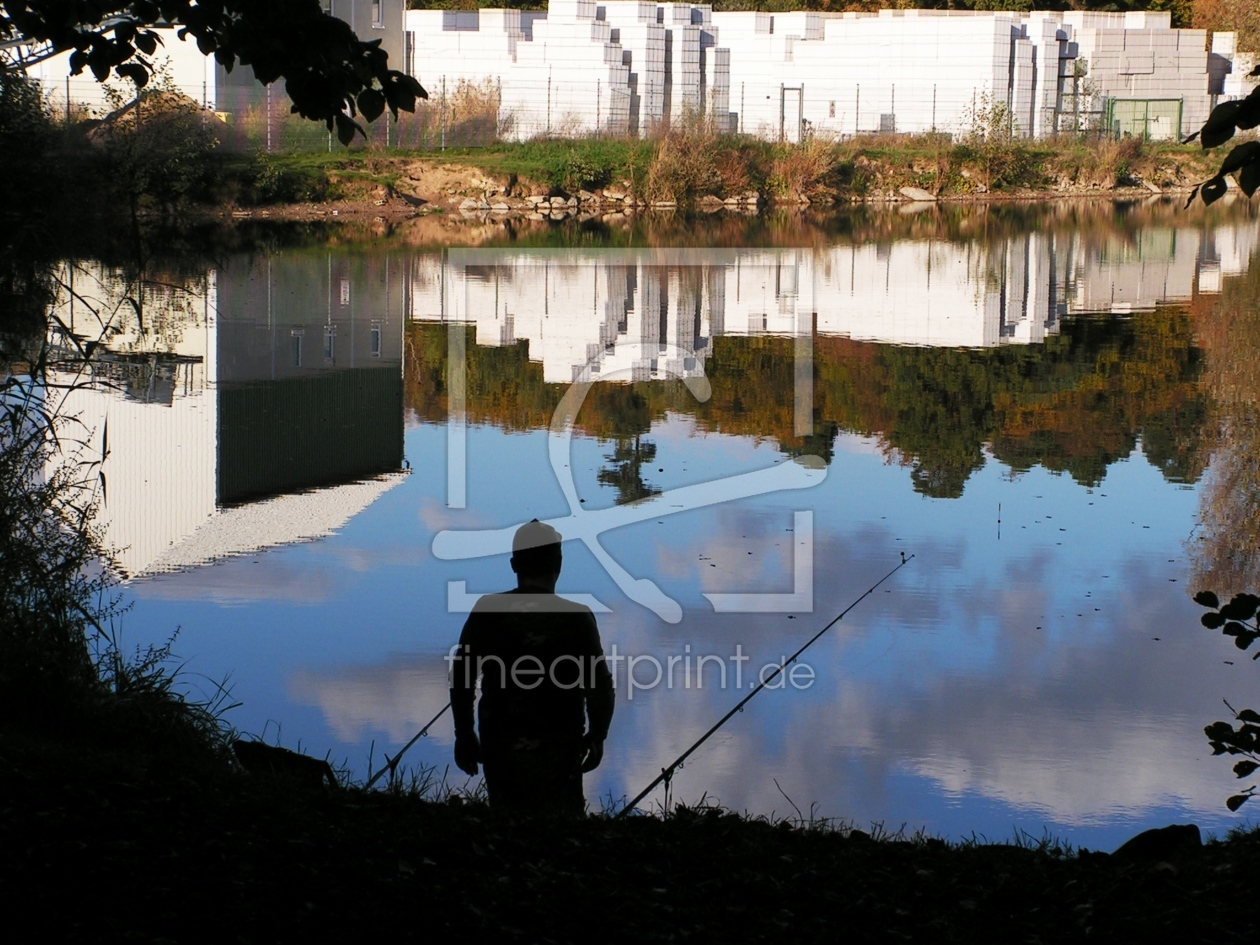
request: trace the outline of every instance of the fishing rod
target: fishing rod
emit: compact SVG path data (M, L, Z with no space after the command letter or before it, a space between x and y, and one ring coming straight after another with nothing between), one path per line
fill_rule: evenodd
M876 582L790 656L779 664L768 678L764 679L695 742L666 768L662 769L661 774L629 802L613 819L619 819L625 816L661 783L670 781L675 771L682 766L688 757L700 747L730 719L743 709L745 705L796 660L806 650L859 603L914 558L914 553L908 557L902 551L901 562Z
M418 740L426 735L431 726L437 722L452 706L449 701L392 759L386 754L386 765L369 778L365 786L365 790L370 788L387 772L392 776L401 758Z

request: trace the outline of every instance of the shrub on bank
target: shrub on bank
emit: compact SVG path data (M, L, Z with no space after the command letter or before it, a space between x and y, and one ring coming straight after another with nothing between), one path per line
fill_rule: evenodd
M170 646L128 656L120 647L118 618L123 610L118 589L119 574L93 518L108 485L96 456L108 449L108 430L86 429L78 418L63 413L64 398L90 374L92 358L111 327L107 318L100 338L83 340L64 335L56 345L45 337L28 363L4 363L5 376L0 382L0 741L68 741L128 757L128 764L226 769L229 731L219 720L227 695L220 685L206 701L188 698L169 669Z

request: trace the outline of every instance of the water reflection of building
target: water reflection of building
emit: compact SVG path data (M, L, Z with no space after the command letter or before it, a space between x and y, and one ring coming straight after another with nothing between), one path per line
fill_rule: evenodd
M458 250L414 262L409 317L474 325L478 345L497 346L528 340L531 360L542 363L546 382L569 383L589 364L593 376L615 374L620 379L700 374L714 337L730 335L844 336L855 340L908 345L972 347L1035 343L1056 332L1063 316L1099 312L1134 312L1219 289L1221 275L1243 272L1257 241L1254 225L1225 224L1206 228L1146 227L1135 232L1094 237L1082 232L1028 232L988 241L907 240L816 248L684 250ZM671 364L650 357L655 349L683 363Z
M402 337L404 280L398 261L386 256L339 256L301 253L255 262L230 264L219 276L217 391L220 410L218 500L222 505L397 470L402 466Z
M92 358L89 383L69 392L64 411L82 418L89 458L100 457L105 487L98 518L125 571L132 576L195 565L227 555L329 534L395 482L402 465L402 336L404 283L395 260L319 253L255 259L235 257L197 279L162 279L163 288L129 286L121 274L94 263L67 267L62 282L75 285L58 304L57 314L78 338L105 342ZM68 381L80 370L66 341L57 381ZM126 299L141 299L138 312Z

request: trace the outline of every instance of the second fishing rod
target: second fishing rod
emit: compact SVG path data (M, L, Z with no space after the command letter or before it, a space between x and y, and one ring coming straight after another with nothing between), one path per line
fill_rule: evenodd
M776 679L786 668L794 663L802 654L863 600L914 558L913 554L906 556L903 552L899 563L850 604L792 654L781 662L768 677L762 678L754 688L668 766L653 781L631 800L615 816L615 820L625 817L658 786L671 780L674 774L694 752L727 723L733 716L742 711L749 701Z

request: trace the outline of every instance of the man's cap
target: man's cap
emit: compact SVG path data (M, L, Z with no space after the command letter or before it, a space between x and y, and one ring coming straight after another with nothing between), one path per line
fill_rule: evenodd
M512 548L514 553L550 546L559 546L563 538L557 530L535 518L522 526L515 532Z

